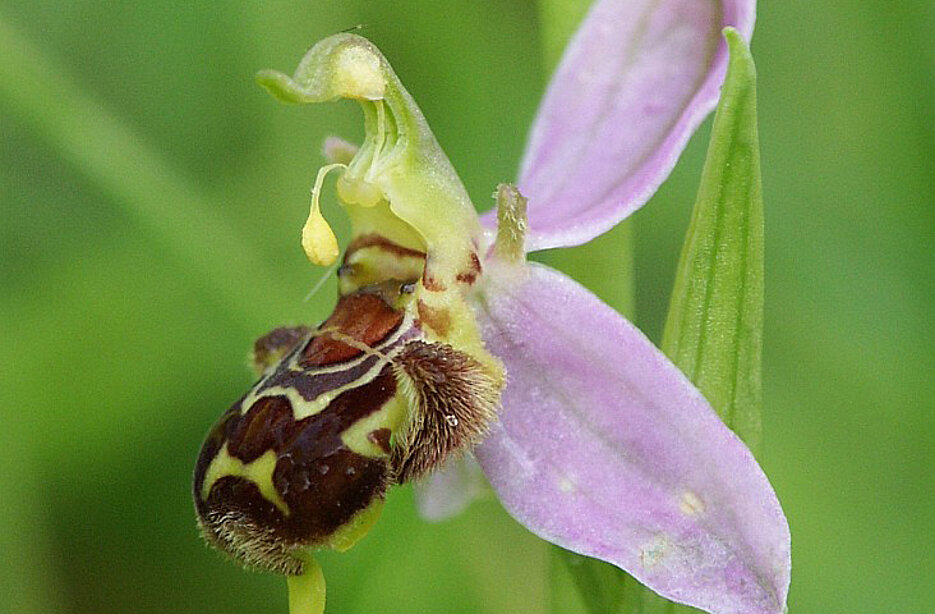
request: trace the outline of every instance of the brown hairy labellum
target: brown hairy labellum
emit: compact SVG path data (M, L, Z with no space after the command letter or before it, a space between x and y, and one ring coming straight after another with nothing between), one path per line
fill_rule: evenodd
M401 390L410 399L411 407L410 420L393 450L392 461L397 481L401 483L420 478L437 468L452 454L472 449L486 435L495 416L499 402L501 382L474 358L446 344L414 341L407 344L394 361Z

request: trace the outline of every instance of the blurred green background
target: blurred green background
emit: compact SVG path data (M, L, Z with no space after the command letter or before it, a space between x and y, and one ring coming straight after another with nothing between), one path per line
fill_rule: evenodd
M321 37L357 25L382 48L420 104L476 201L485 208L495 183L512 178L545 79L534 0L384 0L181 2L0 0L0 532L0 613L286 612L286 593L281 578L243 572L200 544L188 491L193 458L210 423L251 384L245 356L252 339L278 323L321 320L331 308L333 283L307 303L302 300L322 273L309 267L296 242L325 134L359 138L362 131L354 104L291 108L276 103L252 83L256 69L273 67L291 72L304 50ZM935 190L935 4L928 0L892 1L761 2L753 50L759 66L760 123L768 240L763 464L784 504L793 532L792 612L924 612L935 604L935 426L933 418L933 215ZM345 555L323 555L331 612L547 612L548 548L509 518L491 498L450 523L426 525L415 516L408 488L392 494L383 518L368 538ZM638 323L657 341L707 142L707 123L655 200L635 216ZM616 231L589 246L545 257L618 306Z

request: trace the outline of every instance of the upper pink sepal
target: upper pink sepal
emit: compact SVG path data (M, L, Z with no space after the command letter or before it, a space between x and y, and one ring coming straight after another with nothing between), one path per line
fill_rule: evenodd
M753 29L755 2L748 0L597 0L568 46L537 113L521 167L518 186L529 201L527 247L529 251L582 244L605 232L644 204L670 173L691 135L716 105L726 69L727 50L720 31L734 25L748 41ZM495 212L484 215L483 222L490 230L496 227Z
M534 533L567 549L614 563L664 597L719 614L779 614L784 610L790 574L790 533L773 488L747 448L721 421L697 389L639 330L567 276L542 266L497 265L487 264L484 293L477 309L487 347L505 363L508 376L500 422L475 454L506 509Z

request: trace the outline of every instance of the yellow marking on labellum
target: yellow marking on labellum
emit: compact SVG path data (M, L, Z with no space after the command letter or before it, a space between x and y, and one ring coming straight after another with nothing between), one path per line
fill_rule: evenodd
M261 495L268 501L273 504L285 515L289 515L290 511L287 505L276 490L272 480L277 460L277 456L274 450L269 450L250 463L246 463L230 455L226 444L211 462L205 474L201 495L202 501L207 499L214 484L219 480L225 477L238 477L246 479L256 484Z
M357 349L367 356L374 356L385 363L391 361L391 355L384 352L380 349L380 346L372 347L343 332L336 328L326 328L319 331L321 335L326 335L350 347Z
M300 400L300 403L292 403L294 419L298 421L321 412L338 396L347 391L367 384L376 378L386 365L390 363L402 348L398 348L387 354L361 343L350 337L333 331L328 331L332 336L364 352L364 355L376 356L379 358L372 367L358 379L353 380L342 386L327 390L311 401ZM271 394L274 388L263 392L263 396Z
M296 352L289 360L289 369L296 373L308 373L312 375L337 373L352 369L358 366L375 355L379 358L388 360L391 358L383 351L388 347L394 344L406 333L412 329L414 317L407 315L394 332L373 348L352 339L352 343L347 344L361 350L362 354L345 362L331 365L317 366L312 368L304 367L299 364L301 357L301 352ZM331 336L341 341L350 337L337 337L340 333L335 329L329 329L316 330L311 337L327 335ZM259 388L269 376L263 378L258 385ZM303 348L306 344L307 340L300 343ZM267 396L268 392L264 391L261 396Z
M685 490L682 495L679 502L679 508L682 513L688 516L697 516L705 512L706 506L699 496L690 490Z
M260 392L258 392L264 383L262 381L241 400L240 415L246 415L257 401L264 398L275 396L285 396L289 401L293 408L300 404L306 404L314 401L307 401L294 387L272 386L265 388ZM322 408L317 411L321 411ZM307 415L313 415L312 413Z
M387 452L368 437L371 432L387 427L391 432L396 433L406 417L409 410L408 403L402 394L396 394L377 411L356 422L342 433L341 438L344 445L357 454L370 458L383 458L387 457Z
M377 377L385 365L387 361L378 361L372 368L359 378L339 387L325 391L321 395L310 401L302 399L299 403L292 403L294 419L298 421L319 413L325 409L336 397L345 392L364 385L370 382Z
M389 354L382 350L395 343L412 328L413 317L407 315L396 331L381 343L373 348L335 330L327 329L316 331L315 335L329 335L361 351L362 355L355 358L351 362L309 369L297 366L300 356L299 352L294 353L289 360L291 370L298 372L306 372L312 375L335 373L352 369L375 356L379 359L360 377L342 386L322 391L320 395L308 401L292 386L272 386L264 388L265 382L274 375L275 369L270 369L267 374L241 401L240 414L245 415L259 399L272 396L284 396L289 400L293 410L293 416L296 421L321 413L338 396L347 391L372 381L402 348L394 348Z
M242 414L246 414L249 409L257 400L268 397L277 396L285 396L289 401L293 409L294 417L301 413L303 418L317 414L324 410L336 395L330 395L331 390L327 391L318 397L310 401L305 399L294 387L273 386L266 389L258 395L252 396L250 405L244 410L242 410ZM301 412L294 411L300 406L304 407ZM296 421L302 418L295 417Z
M314 264L322 266L329 266L335 262L339 254L339 249L336 238L330 226L321 214L320 205L320 193L325 176L332 170L339 168L346 168L345 164L335 163L320 167L311 194L310 212L302 231L302 246L309 260Z

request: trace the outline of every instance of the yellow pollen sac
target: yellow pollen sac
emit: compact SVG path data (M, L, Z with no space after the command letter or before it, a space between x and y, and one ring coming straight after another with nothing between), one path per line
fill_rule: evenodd
M320 193L324 179L328 172L337 168L347 168L344 164L337 163L323 166L319 171L311 193L311 202L309 215L302 230L302 246L309 260L314 264L322 266L329 266L337 260L339 253L339 249L336 238L330 226L324 218L320 210Z
M322 266L329 266L337 260L339 253L336 237L328 224L318 210L314 210L310 214L302 230L302 246L309 260L314 264Z
M383 191L376 185L365 180L356 178L348 177L346 174L341 176L337 183L337 191L342 201L349 204L356 204L365 207L373 207L380 203L384 198Z

